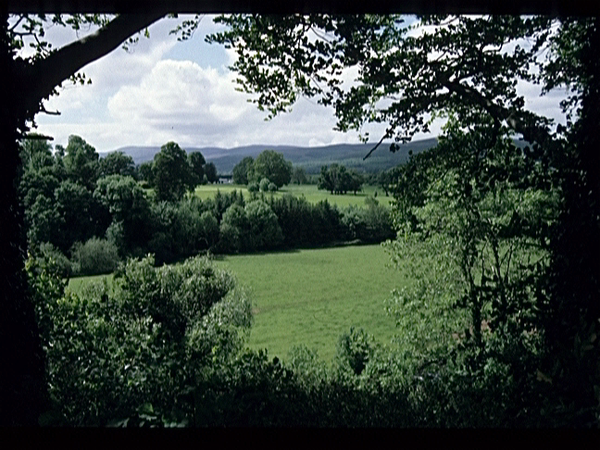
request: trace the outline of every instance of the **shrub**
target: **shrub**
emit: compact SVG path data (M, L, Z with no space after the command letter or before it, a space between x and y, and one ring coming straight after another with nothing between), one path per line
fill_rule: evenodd
M109 240L93 237L83 244L77 243L73 246L72 253L72 257L74 272L79 275L93 275L113 272L117 267L119 260L118 250L115 244Z
M201 234L200 239L206 244L206 248L211 248L217 244L219 236L219 225L216 219L211 211L205 211L200 215L200 220Z
M342 211L342 217L341 222L345 229L348 239L358 239L365 240L367 237L367 226L366 211L362 208L351 205Z
M336 359L340 370L354 375L361 375L367 364L374 355L377 349L377 344L374 339L374 337L361 328L357 329L351 327L349 332L342 335L339 340L337 348Z
M43 264L42 261L48 262L52 261L53 269L63 278L70 278L72 274L72 265L68 258L57 248L49 242L41 243L35 254L36 254L40 264Z
M314 207L303 197L299 198L286 194L282 197L278 197L272 196L267 199L268 204L276 215L284 237L283 244L288 247L292 247L311 244L314 234L312 223L312 216L311 212Z
M217 269L205 258L193 258L180 265L155 268L152 258L128 261L116 275L112 287L105 282L92 283L79 295L54 289L49 277L29 265L30 285L39 298L48 296L52 303L40 302L49 307L36 309L39 322L44 324L42 339L47 353L49 390L52 400L54 423L61 425L150 425L187 424L193 415L194 406L189 392L207 366L214 368L229 361L240 349L247 329L251 326L251 306L243 291L236 287L233 277L225 271Z
M269 189L270 180L267 178L263 178L262 180L261 178L259 185L261 193L262 192L267 192Z
M257 193L259 190L259 184L256 182L250 182L248 185L248 191L252 193Z
M268 204L260 200L256 200L247 204L245 210L249 226L249 233L246 234L247 240L245 247L250 250L255 250L275 248L279 246L283 240L282 232L277 220L277 217Z

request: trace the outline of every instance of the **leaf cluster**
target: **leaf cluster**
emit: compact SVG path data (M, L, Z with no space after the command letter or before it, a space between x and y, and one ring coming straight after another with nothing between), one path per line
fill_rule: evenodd
M187 393L205 366L223 364L240 349L244 336L251 323L250 303L230 274L214 267L205 259L191 259L179 266L155 268L151 258L128 262L116 276L112 286L100 283L91 285L79 296L65 290L52 274L50 265L38 267L35 261L29 262L28 269L47 359L47 375L53 409L47 416L64 425L101 425L127 423L142 425L144 421L160 425L187 418L192 406Z

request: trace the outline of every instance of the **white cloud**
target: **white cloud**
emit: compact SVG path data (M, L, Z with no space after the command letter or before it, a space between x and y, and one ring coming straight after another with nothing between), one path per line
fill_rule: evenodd
M247 101L249 96L235 90L236 75L226 70L222 63L232 64L236 53L216 44L208 50L201 37L217 27L205 17L194 39L180 44L168 32L176 26L174 20L161 20L150 28L151 39L142 38L130 53L119 49L83 69L94 80L91 86L66 87L59 95L48 102L48 110L57 109L64 114L59 117L39 115L36 119L40 126L38 131L56 137L55 143L66 144L69 134L78 134L102 152L129 145L162 145L172 139L184 147L197 146L213 146L230 147L253 144L282 144L312 146L359 141L357 132L342 133L333 131L336 121L332 110L316 105L314 100L299 99L291 113L282 114L268 122L264 120L266 114ZM539 87L520 83L518 89L526 98L526 107L550 117L559 117L558 103L562 98L561 92L551 92L545 97L539 97ZM370 131L370 141L378 141L385 130L385 125L371 124L362 131ZM357 75L357 70L347 70L343 75L344 86L349 86ZM443 121L437 120L430 128L433 135L439 134ZM418 139L432 136L420 134L414 137Z

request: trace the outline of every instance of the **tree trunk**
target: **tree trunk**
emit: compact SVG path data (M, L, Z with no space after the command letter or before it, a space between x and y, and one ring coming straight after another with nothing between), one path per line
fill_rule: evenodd
M0 152L2 159L0 166L0 227L2 235L0 241L0 299L2 306L0 325L0 424L5 426L18 425L37 425L39 416L42 411L45 388L44 377L44 361L32 303L27 293L27 285L24 269L24 264L26 253L26 242L23 224L23 213L17 191L17 178L20 162L18 147L18 130L24 128L24 120L14 114L14 106L19 104L20 99L16 98L18 74L10 51L7 35L7 15L0 17L0 67L3 67L3 82L0 87Z
M24 265L27 244L23 220L23 210L18 197L17 187L20 162L18 141L27 129L27 121L32 120L39 111L42 100L49 97L55 87L87 64L111 52L130 36L147 27L166 14L166 11L155 9L144 14L118 16L103 28L87 37L69 44L46 58L32 64L15 57L10 48L8 29L8 14L4 9L0 10L0 64L2 68L3 82L0 87L0 152L2 159L0 166L0 266L1 283L0 346L0 425L37 425L39 417L45 406L46 395L44 354L42 350L33 306L29 298Z
M600 338L600 275L598 263L600 252L600 136L598 132L600 121L600 62L596 53L600 43L600 19L596 18L592 27L588 29L584 49L580 56L588 82L584 87L581 115L572 138L573 148L562 178L564 202L552 246L552 260L546 304L542 308L549 353L546 370L554 371L556 377L553 381L558 397L563 404L572 405L577 412L585 411L581 425L599 425L593 415L598 412L599 399L593 390L600 387Z

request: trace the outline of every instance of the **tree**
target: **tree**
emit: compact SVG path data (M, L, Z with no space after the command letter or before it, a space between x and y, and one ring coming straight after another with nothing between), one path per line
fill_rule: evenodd
M202 184L204 177L204 166L206 162L204 157L201 152L193 152L188 155L188 162L191 168L191 172L192 174L194 187L198 185Z
M19 202L15 182L20 165L18 143L26 134L33 122L36 114L44 110L43 101L56 92L56 88L87 64L105 55L119 46L126 40L165 15L166 11L158 8L142 14L118 16L112 20L95 15L76 15L66 19L59 15L38 17L22 14L9 24L8 9L3 8L0 17L0 65L3 69L4 82L0 90L0 103L7 106L0 114L0 151L4 158L0 175L0 215L2 222L3 238L0 243L2 285L4 286L0 299L4 309L0 326L1 360L11 364L2 364L0 377L3 381L0 389L1 423L5 425L37 425L45 395L43 379L44 363L32 306L27 292L24 271L26 241L23 232L23 210ZM43 25L45 21L78 29L83 23L92 23L100 26L99 31L54 51L43 38ZM35 55L25 59L16 56L16 51L24 46L26 37L36 37Z
M261 192L268 192L269 190L269 186L271 183L271 182L268 178L264 177L266 178L262 178L259 183L259 187Z
M251 156L247 156L242 159L239 163L234 166L233 171L233 183L238 184L247 185L252 178L252 169L254 160Z
M205 165L204 170L205 170L205 174L209 183L216 183L218 180L218 175L216 167L214 163L210 162Z
M70 179L92 191L95 187L95 181L99 178L101 168L99 162L99 155L94 148L79 136L71 135L68 140L68 144L65 150L66 154L63 159L67 173Z
M130 176L112 175L100 179L94 192L94 197L107 208L112 218L113 224L120 224L123 242L119 250L123 256L127 254L132 250L138 248L144 248L149 238L150 216L150 205L143 188Z
M570 404L589 421L598 403L597 389L600 384L598 330L600 307L596 300L600 294L598 274L589 272L599 248L600 166L597 153L592 150L598 139L594 126L599 116L598 82L600 75L598 60L592 49L600 42L600 25L597 18L555 19L531 16L425 16L415 26L405 27L400 16L298 16L231 16L218 18L229 28L208 38L234 48L238 57L232 68L238 73L241 90L255 94L253 101L272 116L288 110L300 95L316 98L321 104L334 107L339 130L361 129L366 122L385 123L387 127L380 140L394 139L390 149L395 152L398 143L410 140L415 133L428 131L431 116L451 116L456 129L470 129L469 138L486 144L472 149L483 158L509 135L520 135L527 143L526 164L541 164L555 185L560 183L562 195L561 213L549 236L551 255L546 287L541 287L531 280L528 289L538 289L539 325L546 331L545 360L538 370L551 372L557 404ZM568 125L552 128L551 120L527 109L525 99L517 90L518 82L542 84L545 91L558 86L569 86L574 93L563 103ZM343 85L343 70L352 68L359 74L355 85ZM577 223L581 223L584 231L576 237ZM545 52L547 60L538 57Z
M377 185L381 187L384 191L387 198L389 196L390 186L391 183L393 178L392 173L393 169L392 169L385 171L381 171L378 175L376 179Z
M25 242L20 230L23 218L14 181L18 172L19 161L17 141L24 136L37 113L44 110L42 102L63 82L87 64L112 51L130 37L165 15L166 11L154 6L150 12L146 9L139 15L122 15L113 19L95 15L77 15L66 20L58 15L37 18L24 15L11 25L5 9L0 20L0 67L5 68L0 104L6 105L0 118L2 129L0 147L5 158L1 176L0 216L3 220L2 263L3 286L9 286L2 292L2 304L6 306L2 324L2 341L15 343L3 348L2 361L22 361L3 366L2 379L7 380L2 386L3 424L36 423L40 408L41 376L43 367L32 308L27 298L23 275ZM308 95L319 90L308 82L307 69L328 67L333 74L337 74L340 66L332 63L328 56L339 54L351 63L359 58L371 57L379 53L363 52L359 41L368 42L375 36L385 37L387 33L371 33L374 27L360 27L368 21L377 21L370 17L345 17L339 20L341 27L327 26L336 22L330 16L312 19L314 27L307 26L303 16L280 18L286 20L290 30L309 31L323 25L325 32L336 31L338 36L349 37L351 45L338 45L338 41L302 40L292 33L270 25L273 18L259 19L269 35L264 39L251 39L244 41L250 45L272 46L271 57L280 58L290 75L275 73L279 83L271 84L272 94L260 96L258 101L264 104L269 98L284 99L282 109L287 109L296 98L296 91L291 97L278 95L289 91L290 86L303 88ZM23 46L23 36L42 36L42 24L47 19L59 25L77 28L89 22L99 26L99 31L55 51L40 38L35 49L37 54L25 60L16 56L15 50ZM598 180L596 158L591 141L586 141L585 145L575 148L574 153L581 154L583 171L586 180ZM473 100L489 107L490 111L505 112L486 101L495 98L472 95L474 90L454 85L453 100ZM585 117L591 117L599 103L595 89L582 90ZM594 78L597 73L595 59L576 54L574 58L582 62L580 74ZM526 129L527 120L522 120L524 116L506 114L505 118L520 128ZM255 79L259 84L269 79L269 73L256 64ZM585 43L595 43L598 29L590 26L584 35ZM314 51L308 52L322 57L307 61L301 58L303 48L310 45ZM183 38L190 36L195 22L191 21L178 29ZM263 57L265 53L251 51L252 58L241 58L240 64L249 67L256 57ZM593 129L584 125L581 136L593 136ZM232 36L243 34L244 26L233 28ZM408 96L404 105L411 109L411 99L419 100L418 96ZM290 59L288 51L295 46L300 46ZM463 45L467 49L486 41L480 39L473 45ZM591 252L589 246L579 251L584 255ZM348 109L348 119L359 110ZM590 198L597 198L595 187ZM343 102L339 102L340 111L344 109ZM576 191L587 192L587 186ZM329 44L336 49L329 53ZM466 51L464 61L471 57ZM369 93L359 89L355 93ZM423 118L416 114L416 121ZM427 59L427 51L421 54ZM393 107L389 112L393 119ZM398 74L392 69L389 74ZM252 25L254 19L246 21ZM530 131L535 134L535 126Z
M283 154L270 150L265 150L257 157L252 166L252 181L259 181L264 178L268 178L272 182L279 188L288 184L291 180L292 166L291 162L285 160Z
M291 178L291 182L292 182L299 185L302 184L307 184L308 180L306 176L306 173L304 168L299 166L297 166L293 168L293 172Z
M249 223L249 231L247 247L251 250L273 249L278 247L283 242L283 234L276 215L266 203L260 200L256 200L249 203L245 206L246 215Z
M173 142L169 142L161 147L161 151L155 155L153 167L154 182L157 200L176 201L180 200L186 192L193 188L194 182L186 152Z
M47 140L42 136L38 134L32 133L32 138L24 140L21 144L20 154L23 168L25 171L30 170L37 170L47 166L52 166L53 161L51 147Z
M344 194L348 191L353 191L355 195L357 191L361 190L363 182L362 176L354 171L348 171L346 167L339 164L335 163L328 166L322 166L318 182L318 189L324 189L328 190L333 194Z
M148 257L141 260L129 260L115 277L112 287L101 283L89 287L81 296L65 292L65 286L49 264L43 266L32 260L28 261L28 274L39 320L43 325L41 334L50 361L48 374L55 425L72 426L113 425L128 421L140 425L144 420L163 425L173 421L184 424L193 418L194 398L189 392L207 366L213 367L227 364L242 345L244 336L251 323L251 304L231 274L215 266L206 258L191 258L178 265L155 268L153 259ZM75 316L79 326L72 327Z
M134 176L135 172L135 164L133 158L120 151L110 153L103 158L100 159L100 176L104 177L112 175Z
M248 248L248 237L250 230L250 225L245 208L234 202L224 213L220 225L220 231L221 237L219 245L222 250L226 252L237 253Z
M354 192L355 196L358 191L362 190L362 186L364 182L363 176L351 169L350 174L350 178L348 184L348 190Z
M138 169L139 177L142 180L149 186L147 187L153 187L154 178L153 171L153 161L148 161L139 165Z
M61 217L65 227L60 232L61 242L51 242L58 246L63 252L67 252L75 242L84 242L100 231L96 228L97 206L97 202L94 198L92 193L81 185L68 180L64 180L57 188L54 193L54 207Z
M332 195L335 190L335 182L332 176L332 171L326 166L322 166L320 174L318 181L318 186L317 184L318 189L328 190ZM332 166L336 166L336 164L332 164Z

